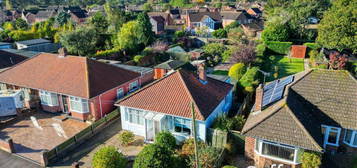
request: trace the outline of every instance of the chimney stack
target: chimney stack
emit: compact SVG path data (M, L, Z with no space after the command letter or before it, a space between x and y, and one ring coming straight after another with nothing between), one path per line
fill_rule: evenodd
M255 111L260 111L262 110L263 102L263 95L264 91L263 86L261 83L256 90L255 105L254 111L257 112Z
M205 69L205 65L206 64L202 63L198 65L198 75L200 80L206 82L207 81L207 77Z
M67 56L67 52L66 48L60 48L58 51L59 55L58 53L58 57L63 58Z

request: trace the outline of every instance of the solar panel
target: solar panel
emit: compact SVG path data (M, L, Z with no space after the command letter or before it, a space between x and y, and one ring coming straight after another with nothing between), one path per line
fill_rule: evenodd
M280 80L276 80L270 83L265 86L264 87L263 101L262 105L265 106L279 100L283 97L285 87L292 82L293 82L294 76L292 75Z

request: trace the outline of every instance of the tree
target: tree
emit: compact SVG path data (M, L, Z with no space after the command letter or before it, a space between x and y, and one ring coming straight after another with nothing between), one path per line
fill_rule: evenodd
M137 18L137 22L138 22L141 29L140 33L139 31L138 33L140 37L139 38L140 43L144 44L146 46L152 43L154 39L155 35L153 31L152 30L152 25L150 21L149 16L148 17L147 13L140 13Z
M16 29L19 30L26 30L28 27L28 25L25 20L24 20L20 18L18 18L17 20L16 18L15 25Z
M205 168L214 168L219 166L219 165L217 166L217 162L219 158L220 150L217 149L217 148L209 146L205 146L207 147L200 148L199 151L199 163L200 167ZM195 161L193 156L191 156L190 159L190 167L195 168L197 168L194 163L196 163L193 161Z
M63 32L60 36L60 41L63 46L67 49L69 53L81 56L92 55L94 54L96 50L96 46L98 38L98 36L96 33L95 29L91 27L80 27L75 30L76 31L67 32Z
M222 59L222 54L226 49L226 48L223 44L219 43L210 43L206 45L203 48L205 54L203 55L207 61L208 65L213 66L220 62Z
M337 69L339 70L344 69L348 60L347 56L343 54L341 54L338 52L333 52L332 54L331 52L329 56L330 62L329 61L330 69Z
M107 30L109 25L108 21L107 21L105 16L100 12L96 12L89 20L90 25L91 25L95 28L98 33L105 33Z
M302 168L318 168L321 164L321 154L316 152L308 151L304 151L301 155Z
M319 25L317 41L321 45L330 49L339 49L337 50L349 49L356 53L357 53L357 35L356 37L357 27L355 18L357 18L357 13L356 11L357 5L356 1L344 0L337 0L333 2L332 7L328 11L324 13L323 18Z
M265 41L284 41L288 40L289 36L288 28L285 24L279 23L270 23L265 27L263 32L262 33L262 39Z
M257 79L258 75L258 72L259 68L257 67L251 67L253 68L248 68L247 72L241 77L238 84L243 87L245 92L251 93L254 92L254 85L255 87L258 83L259 85L259 80Z
M117 40L115 45L120 49L125 51L129 51L137 49L141 43L141 39L140 41L141 35L141 30L142 30L139 23L136 21L130 21L126 23L125 23L120 30L117 36Z
M246 66L242 63L238 63L234 64L229 70L228 75L229 76L236 81L239 81L245 73L246 71Z
M62 12L64 11L60 12L55 18L55 21L57 25L62 26L67 23L70 18L70 15L66 12Z
M147 2L143 5L143 9L145 12L149 12L153 10L152 4L148 2Z
M174 7L183 7L187 5L188 3L189 5L189 0L170 0L170 5Z
M241 27L236 27L238 28L233 28L229 30L228 35L228 39L230 44L236 45L238 44L245 43L246 39L246 38L243 31Z
M122 153L118 152L118 150L113 146L108 146L100 149L95 153L92 160L92 164L93 168L126 168L127 162L127 161Z
M249 43L248 45L244 45L242 44L238 45L236 49L233 50L230 60L230 62L235 63L239 63L237 62L243 63L250 66L250 65L254 60L255 62L256 56L255 47L253 43Z
M163 168L174 167L176 162L176 158L174 157L173 152L166 147L156 144L151 144L146 146L145 146L143 150L138 154L134 162L133 167L134 168Z
M155 140L155 144L156 144L166 147L171 150L174 150L176 147L176 140L174 136L169 132L165 131L164 131L160 132L160 133L156 135Z
M15 26L13 22L5 22L3 25L4 30L9 31L15 30Z
M227 38L227 33L225 29L219 29L212 32L213 37L218 38Z

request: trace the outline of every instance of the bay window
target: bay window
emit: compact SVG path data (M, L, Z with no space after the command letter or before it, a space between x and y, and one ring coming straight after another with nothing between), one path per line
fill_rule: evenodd
M140 125L144 126L144 122L145 118L144 117L146 113L144 111L140 110L133 109L131 108L127 108L125 114L125 120L129 122L130 123Z
M77 97L70 96L70 111L72 111L80 113L85 113L89 112L88 101L88 100Z
M297 148L293 146L281 144L273 142L266 141L264 140L260 140L256 139L255 148L255 152L265 157L273 159L280 161L287 162L295 164L298 164L298 154L299 148Z
M58 98L57 94L41 90L40 93L40 97L41 103L42 105L51 106L56 106L60 105L58 103Z
M345 133L344 142L346 144L353 147L357 147L357 131L355 130L351 130L347 129Z

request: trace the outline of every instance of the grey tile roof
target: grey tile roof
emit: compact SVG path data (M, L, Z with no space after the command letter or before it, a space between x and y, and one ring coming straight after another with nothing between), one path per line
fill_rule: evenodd
M357 80L352 77L347 71L317 70L314 70L295 75L295 81L285 89L286 94L283 99L269 106L260 112L252 112L248 118L246 123L242 131L244 135L296 146L315 151L321 151L323 144L321 129L321 124L335 126L352 129L357 129Z
M197 13L189 13L189 18L191 22L201 22L204 17L204 16L208 16L213 19L213 20L217 22L221 22L222 20L222 18L219 12L199 12Z
M46 43L51 43L51 41L44 39L31 39L33 40L18 41L16 43L29 46L32 45L34 45Z
M30 58L36 56L40 54L40 52L30 51L23 50L11 49L1 49L0 51L2 50L7 52L23 56Z

